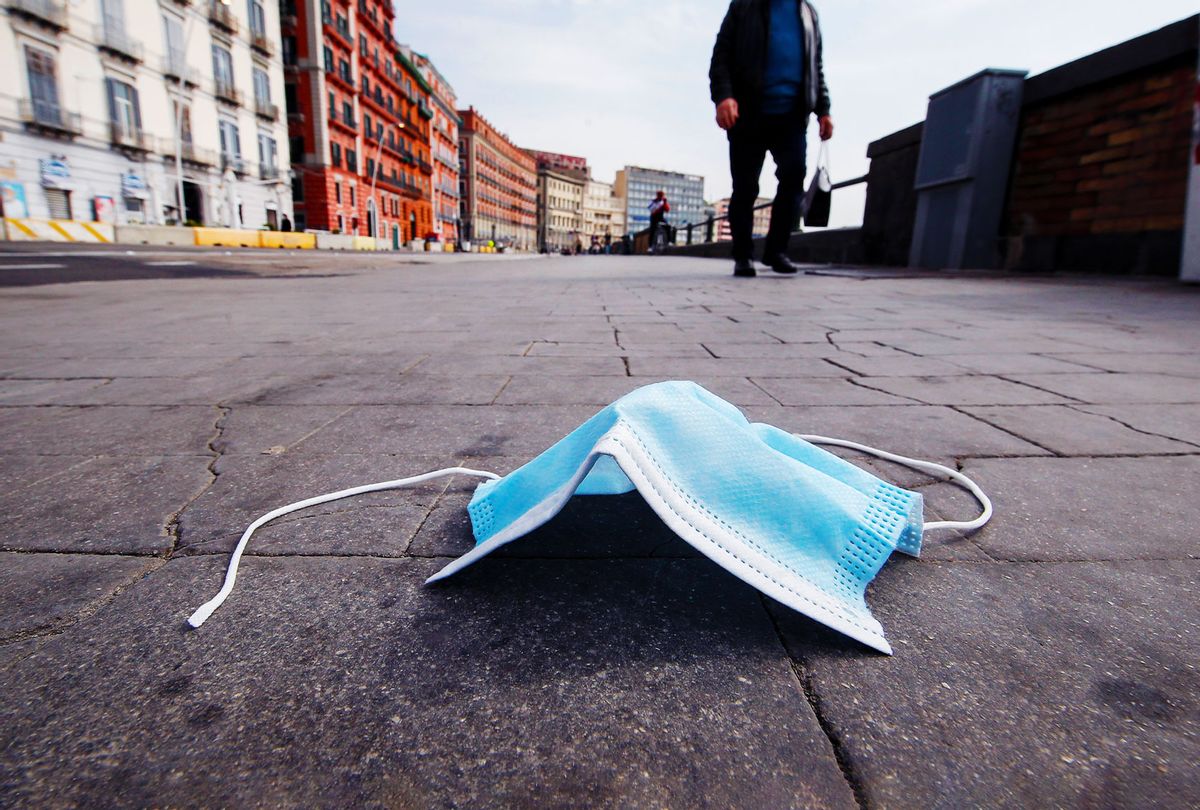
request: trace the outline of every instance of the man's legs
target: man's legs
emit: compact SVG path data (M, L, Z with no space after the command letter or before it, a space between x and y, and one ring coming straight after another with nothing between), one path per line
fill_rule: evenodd
M733 256L735 260L751 260L753 253L753 211L759 190L759 182L767 146L762 137L761 127L756 123L742 118L729 134L732 193L728 215L733 244Z
M764 251L764 261L769 263L774 257L785 256L791 234L797 223L806 173L806 127L807 117L796 114L771 119L765 139L777 167L776 176L778 180L777 194L773 203L770 227Z

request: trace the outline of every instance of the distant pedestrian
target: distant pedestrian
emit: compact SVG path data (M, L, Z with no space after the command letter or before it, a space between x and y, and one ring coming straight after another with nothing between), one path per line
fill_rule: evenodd
M664 222L666 214L670 212L671 208L664 190L658 190L655 197L648 206L650 213L650 231L648 252L653 253L656 245L659 228Z
M285 213L282 217L281 231L286 232L291 232L293 228L291 221Z
M733 191L729 211L736 276L755 276L752 239L753 213L766 152L770 152L777 166L778 186L762 261L777 273L797 273L797 268L786 255L789 238L797 221L806 172L806 132L809 116L817 114L821 140L829 140L833 135L829 93L823 73L822 37L816 12L809 0L733 0L718 33L710 66L710 88L718 125L728 133Z

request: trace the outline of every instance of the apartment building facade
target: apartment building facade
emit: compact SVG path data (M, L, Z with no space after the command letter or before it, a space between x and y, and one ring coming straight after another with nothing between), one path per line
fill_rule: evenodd
M535 250L537 246L537 168L535 160L501 133L474 108L458 111L461 122L459 133L462 239L469 242L495 241L520 250Z
M396 248L432 231L430 129L429 85L393 37L394 11L391 2L376 0L306 0L283 7L282 32L286 72L286 92L298 227L385 239Z
M428 57L414 52L413 61L431 88L430 96L432 109L430 150L433 164L432 191L433 230L443 242L457 242L460 218L459 147L459 127L461 122L457 112L457 98L453 88Z
M625 200L616 195L613 184L590 179L585 183L582 215L584 240L585 244L590 244L593 238L603 245L619 240L626 233L625 220Z
M576 174L559 171L541 166L538 170L538 202L537 217L539 232L538 247L541 252L555 252L587 245L583 232L583 203L586 180Z
M277 227L292 211L286 126L278 104L284 90L277 5L263 0L198 1L108 0L69 6L60 0L4 0L0 28L0 75L10 76L9 91L0 96L0 174L6 215L133 224L191 223L251 228Z

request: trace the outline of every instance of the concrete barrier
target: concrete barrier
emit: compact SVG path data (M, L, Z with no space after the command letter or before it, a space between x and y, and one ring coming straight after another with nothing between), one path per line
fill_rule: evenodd
M267 248L315 249L317 245L317 234L294 232L260 231L260 247Z
M316 233L316 245L317 249L328 250L351 250L355 249L354 242L354 237L348 235L324 233Z
M195 245L200 246L233 247L260 247L260 232L255 230L239 229L194 227Z
M115 242L122 244L135 244L159 246L191 246L196 244L194 229L189 227L141 225L116 225L115 230Z
M106 223L65 220L43 220L23 218L5 218L5 230L10 241L45 241L65 243L110 243L114 241L114 226Z
M361 236L353 236L353 249L360 251L376 251L376 241L373 237Z

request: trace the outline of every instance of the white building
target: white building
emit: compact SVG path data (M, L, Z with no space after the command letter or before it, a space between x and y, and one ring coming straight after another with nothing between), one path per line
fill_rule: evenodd
M542 167L538 172L538 222L541 230L539 244L540 249L556 253L564 249L573 249L583 242L583 220L582 216L585 180L582 176L571 173L561 172Z
M6 216L159 224L178 221L179 157L186 220L208 225L256 228L276 225L293 214L277 3L266 0L215 1L159 0L0 0L0 75L11 77L0 92L0 175Z
M625 233L625 199L615 195L613 184L589 179L585 183L582 214L585 246L590 244L594 236L602 245L612 241L619 241Z

